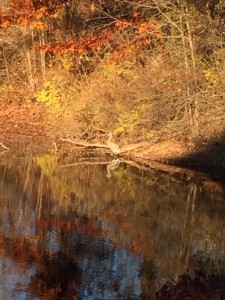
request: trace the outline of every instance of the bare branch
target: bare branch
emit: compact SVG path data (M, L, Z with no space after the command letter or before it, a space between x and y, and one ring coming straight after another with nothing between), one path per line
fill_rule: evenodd
M11 149L6 146L1 142L0 143L0 144L4 149L9 150Z

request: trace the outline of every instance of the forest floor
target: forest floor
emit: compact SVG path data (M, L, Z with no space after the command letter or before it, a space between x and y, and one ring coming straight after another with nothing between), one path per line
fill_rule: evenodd
M63 152L76 152L75 145L61 140L61 138L66 138L73 135L71 124L71 120L61 118L57 120L48 118L48 112L46 106L42 105L19 106L3 104L0 107L0 143L11 149L16 149L21 146L22 147L30 145L43 151L46 149L53 149L56 147ZM186 143L182 141L170 140L153 143L147 142L142 142L140 147L125 154L127 158L134 160L149 166L164 169L168 171L172 170L176 172L181 172L186 168L192 170L201 172L220 182L225 182L225 143L223 137L221 140L211 143L203 142L199 143L190 142ZM126 146L127 141L123 140L119 143ZM97 149L101 153L105 151L101 149Z

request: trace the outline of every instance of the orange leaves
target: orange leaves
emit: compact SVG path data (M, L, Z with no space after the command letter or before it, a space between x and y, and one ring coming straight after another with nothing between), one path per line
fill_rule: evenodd
M123 37L123 41L119 45L113 52L111 58L111 62L115 62L117 63L126 60L131 62L135 62L139 52L140 47L145 47L154 43L158 39L162 37L161 27L159 22L151 19L146 21L141 20L137 12L133 12L133 20L129 22L116 22L115 27L117 31L124 31Z
M150 21L140 23L138 27L138 34L140 37L140 41L142 41L143 45L146 45L151 43L156 39L161 37L162 35L161 26L160 28L160 23L154 20L148 20Z
M30 28L31 27L36 30L41 31L43 31L47 29L48 27L49 26L45 23L40 21L33 21L35 22L30 22L29 26L30 24Z
M47 9L46 7L44 7L40 8L40 9L36 11L35 16L36 19L39 20L41 19L46 15Z
M5 28L9 27L10 25L10 24L9 20L3 20L1 24L2 27Z
M130 26L132 26L132 23L124 21L119 21L115 23L115 26L117 30L123 30L129 27Z
M70 40L62 44L58 43L52 43L40 48L42 50L48 52L48 51L59 55L71 52L78 54L87 54L94 51L104 51L104 49L111 49L112 54L112 58L116 63L124 58L129 56L136 46L136 50L140 46L145 46L153 43L156 38L160 37L161 33L159 27L159 23L153 20L146 21L146 22L138 20L136 13L133 20L134 21L117 21L114 26L114 28L109 28L105 29L98 33L98 34L86 37L87 36L82 37L78 40ZM126 31L128 28L130 32L123 36L123 41L118 43L117 38L117 32Z
M135 11L127 18L117 18L114 24L107 24L87 29L89 36L85 35L81 37L82 28L78 34L80 38L74 40L70 39L60 43L56 40L48 44L48 35L45 36L46 45L38 46L39 49L45 52L50 52L56 55L61 55L70 52L76 55L76 58L87 57L86 63L93 62L95 55L97 61L105 57L112 62L116 63L125 60L134 62L139 51L152 44L162 35L159 22L152 19L147 20L143 20L141 15ZM64 4L67 0L10 0L10 11L0 14L0 27L5 28L13 24L18 24L23 27L27 27L37 31L43 31L48 29L48 25L51 25L51 38L57 39L55 32L55 24L62 24L62 20L54 20L65 15L65 8ZM59 39L63 36L72 36L64 29L59 28ZM94 1L90 1L92 13L97 10L96 5ZM99 30L98 33L93 34L93 30ZM100 31L100 27L105 29ZM68 6L68 10L72 7Z
M133 12L133 18L137 18L139 16L138 12L134 11L136 12Z
M41 31L48 29L48 20L54 19L58 17L60 9L61 9L59 1L47 0L43 1L31 0L10 0L10 10L6 12L0 11L0 27L4 28L8 27L13 24L17 24L24 27L29 27L36 30Z
M155 38L161 37L162 33L160 27L160 23L156 21L151 19L147 21L140 20L138 17L138 13L133 13L134 20L130 22L121 21L115 23L115 26L116 30L122 31L128 28L128 27L132 28L135 32L135 39L139 41L139 43L143 43L143 45L145 45L151 42L154 35ZM151 36L151 39L148 38Z
M86 52L95 51L99 51L104 48L105 44L110 42L113 41L114 37L112 33L108 30L106 29L96 35L87 37L84 37L78 40L70 40L62 44L58 43L53 44L49 44L43 47L41 47L41 50L45 51L49 51L59 55L64 54L69 52L73 52L79 54L88 53Z
M29 27L40 31L45 30L49 27L48 26L44 21L38 19L37 20L35 16L31 15L12 15L8 16L8 15L1 14L0 17L0 25L2 28L6 28L11 26L13 24L17 24L23 27Z
M143 22L139 24L138 29L139 34L145 34L146 32L150 32L154 31L154 27L158 24L154 21L150 20L147 22Z
M33 6L33 1L31 0L10 0L9 2L10 8L10 12L14 14L22 13L25 14L30 13L28 12L33 11L34 7Z

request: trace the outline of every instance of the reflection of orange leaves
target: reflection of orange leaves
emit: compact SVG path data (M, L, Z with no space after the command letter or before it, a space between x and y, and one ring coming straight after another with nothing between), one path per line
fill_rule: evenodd
M119 248L119 244L117 243L113 240L111 240L111 247L114 249Z
M108 220L110 220L113 224L116 220L117 216L114 210L113 209L109 209L107 210L106 210L104 214L107 219Z
M16 238L14 241L16 247L19 248L23 248L25 241L23 238Z
M6 239L2 236L0 236L0 245L4 244L5 240Z
M131 247L133 251L137 252L142 253L143 246L144 248L145 246L145 237L143 233L143 235L139 234L132 240L132 245Z
M58 228L62 230L69 231L71 231L75 229L83 233L90 234L94 236L100 236L101 234L100 230L93 221L88 219L86 220L79 220L79 219L71 221L64 221L59 219L53 218L52 218L48 220L37 220L37 227L46 229L51 230Z

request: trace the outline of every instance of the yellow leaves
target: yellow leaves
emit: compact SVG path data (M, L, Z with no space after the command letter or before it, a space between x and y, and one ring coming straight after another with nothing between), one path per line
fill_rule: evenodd
M57 13L51 14L51 18L55 19L59 17L59 12L55 12Z
M96 9L94 3L92 3L91 6L91 10L93 13Z
M36 11L35 16L36 19L38 20L44 17L46 13L47 9L46 7L44 7L40 8L40 9Z
M113 79L120 76L123 76L123 78L127 77L132 78L134 78L134 74L132 70L130 69L129 68L129 64L126 63L124 66L122 64L110 63L109 64L105 64L101 70L102 76L109 79Z
M219 79L218 75L217 75L215 70L212 68L210 68L203 71L205 79L210 83L210 84L215 85L219 83Z
M42 103L47 104L45 105L50 106L55 109L58 110L59 102L59 96L60 98L59 90L57 87L55 82L54 79L53 80L45 82L44 85L44 89L39 92L35 95L36 101Z
M115 129L114 134L119 135L125 132L126 128L126 125L123 124L119 126Z
M47 7L45 6L42 7L34 12L34 18L37 20L44 19L44 17L47 21L48 18L53 19L54 19L58 18L60 13L60 9L56 10L53 12L49 12Z
M82 61L86 61L87 62L91 61L91 58L86 54L88 53L83 53L85 54L81 54L79 57L79 60Z
M48 176L51 176L55 170L57 166L57 161L56 157L52 156L53 155L45 154L47 155L39 156L36 159L37 164L41 167L43 173Z
M61 59L62 64L64 69L69 71L73 66L73 58L65 54L66 55L61 56L60 61Z
M49 26L45 23L41 21L35 21L30 23L30 27L32 27L34 29L41 31L46 30L48 27Z

